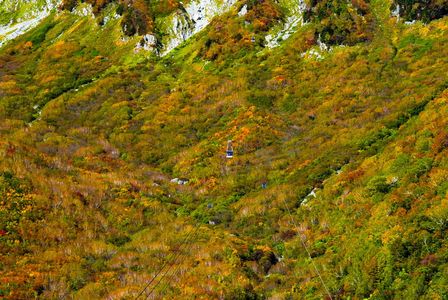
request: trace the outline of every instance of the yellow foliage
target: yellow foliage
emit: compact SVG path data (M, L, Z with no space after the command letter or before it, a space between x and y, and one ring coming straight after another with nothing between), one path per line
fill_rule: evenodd
M398 239L402 236L404 230L403 229L400 225L395 225L394 227L387 230L382 234L381 240L384 245L387 245Z

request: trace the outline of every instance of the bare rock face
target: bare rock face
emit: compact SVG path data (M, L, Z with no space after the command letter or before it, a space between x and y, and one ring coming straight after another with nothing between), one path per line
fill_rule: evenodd
M280 42L289 38L297 29L303 22L303 13L306 8L305 2L303 0L289 1L281 0L283 1L279 1L281 6L286 8L286 17L285 22L274 27L270 32L265 38L267 47L272 48L279 46Z
M214 17L229 11L236 2L236 0L226 0L222 1L210 0L196 0L190 2L167 18L160 21L165 24L160 24L160 27L165 28L165 32L167 33L166 37L162 39L163 48L161 52L162 56L166 54L186 40L206 27Z
M61 0L30 1L20 0L0 0L0 46L24 33L38 25L38 24L52 12L56 10L57 6L61 3Z

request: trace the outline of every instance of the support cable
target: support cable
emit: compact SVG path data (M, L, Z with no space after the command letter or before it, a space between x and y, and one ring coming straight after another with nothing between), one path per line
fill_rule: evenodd
M313 266L326 292L330 299L331 300L333 300L332 296L323 279L320 272L317 267L305 242L301 235L300 236L299 228L293 217L289 208L286 202L283 197L282 199L285 207L296 230L299 235L303 248L305 249L309 258L310 259Z
M145 286L140 292L135 299L138 299L148 288L157 278L171 262L169 261L176 257L177 253L174 255L173 255L171 259L168 259L166 260L162 266L150 280L149 280ZM193 231L194 230L190 231L181 243L179 247L177 247L178 251L189 239L191 234L192 234Z
M160 279L158 281L149 291L145 299L148 299L162 281L164 279L171 269L175 264L177 260L182 253L181 250L182 246L186 245L189 241L190 240L190 236L195 237L200 227L200 225L198 222L195 229L189 232L189 233L186 238L177 250L178 251L174 256L165 273L161 275ZM146 291L146 288L150 286L148 284L145 289ZM154 278L155 279L150 282L152 282L156 279Z

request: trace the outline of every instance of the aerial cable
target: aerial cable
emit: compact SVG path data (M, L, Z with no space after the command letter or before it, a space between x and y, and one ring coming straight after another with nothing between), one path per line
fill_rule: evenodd
M172 255L171 259L167 259L157 273L153 276L151 280L148 281L148 282L142 290L137 296L135 299L138 299L145 291L157 278L163 271L168 265L170 260L176 255ZM183 241L178 248L179 250L183 245L183 244L187 242L192 232L191 230L184 239Z
M171 275L167 278L166 283L162 286L161 293L163 295L165 291L169 286L170 283L175 276L176 276L180 269L180 264L179 264L177 265L176 265ZM193 239L195 237L197 232L193 235ZM185 254L181 254L180 256L186 256ZM167 274L169 273L169 269L166 273ZM175 265L175 260L174 263L173 265ZM161 279L159 282L160 283ZM199 226L198 227L199 229Z
M151 289L148 293L146 299L148 299L162 281L167 274L168 274L170 270L174 265L178 257L181 256L182 252L180 250L182 246L188 242L188 240L185 240L184 244L183 244L178 248L178 252L177 252L169 266L167 271L163 274L162 275L159 280ZM200 226L199 222L196 226L197 227L193 230L189 232L193 232L192 236L195 237L200 227ZM189 233L188 237L191 235Z
M145 286L137 296L135 299L138 299L146 290L157 278L169 264L170 259L167 259L157 273L149 280ZM179 249L187 242L190 236L193 231L190 231L184 239L183 241L178 248Z
M300 236L299 228L296 223L293 217L289 208L286 203L286 202L282 197L282 200L287 211L294 226L296 230L299 235L301 243L304 249L305 249L310 260L325 290L330 299L331 300L333 300L332 296L323 279L320 272L317 267L305 242L301 235Z
M174 266L177 260L182 254L179 247L178 251L172 261L166 272L161 276L159 280L151 289L147 294L146 300L147 299L148 299L165 277L170 271L173 266ZM192 235L195 236L195 233ZM198 226L197 229L199 228Z
M180 270L179 266L179 264L171 275L167 280L167 281L163 287L162 287L161 292L162 296L164 294L166 289L168 288L170 283L174 277L178 274Z
M316 264L312 257L310 252L304 240L300 234L299 232L299 228L293 217L289 208L284 198L282 198L283 203L290 218L296 230L299 235L301 243L307 254L322 284L326 292L330 299L331 300L333 300L332 296L323 279L319 270L318 269ZM270 169L272 161L272 156L270 159L269 157L267 164ZM266 182L267 180L268 174L266 174ZM262 187L265 188L267 187Z

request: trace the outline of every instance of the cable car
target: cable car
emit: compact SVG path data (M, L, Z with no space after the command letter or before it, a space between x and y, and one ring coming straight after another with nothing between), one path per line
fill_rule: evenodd
M232 141L230 140L229 139L227 146L226 154L226 158L233 158L234 153L232 145Z

